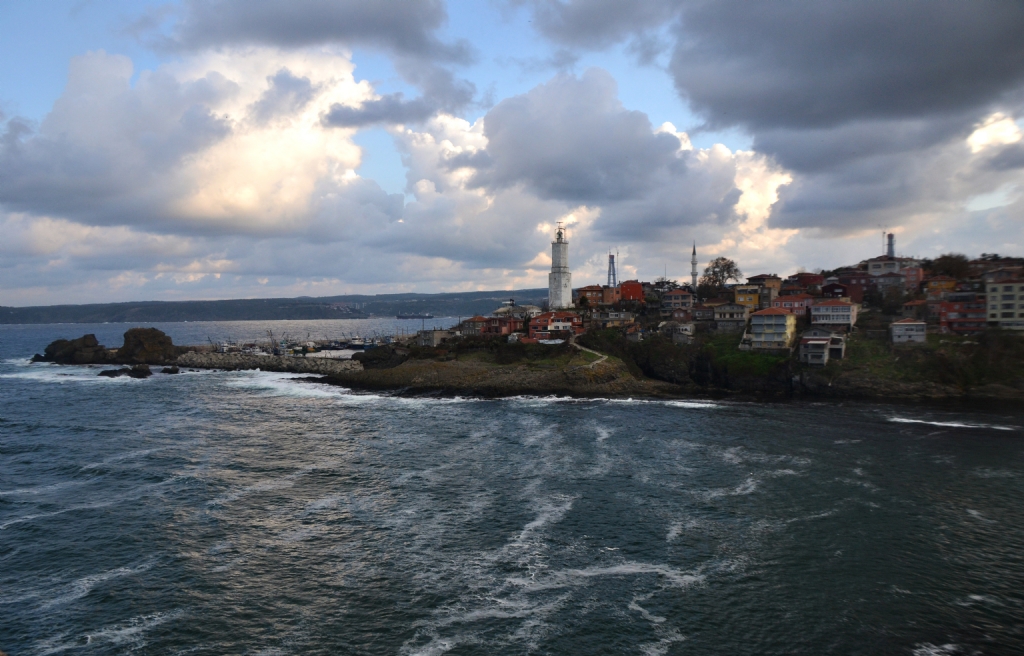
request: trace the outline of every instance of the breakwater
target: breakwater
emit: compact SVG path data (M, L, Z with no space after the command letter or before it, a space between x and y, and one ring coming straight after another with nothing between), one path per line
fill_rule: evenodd
M255 370L290 373L302 373L326 375L336 375L341 373L362 371L362 365L359 361L309 357L291 357L234 353L215 353L191 351L179 355L174 363L181 367L232 370Z

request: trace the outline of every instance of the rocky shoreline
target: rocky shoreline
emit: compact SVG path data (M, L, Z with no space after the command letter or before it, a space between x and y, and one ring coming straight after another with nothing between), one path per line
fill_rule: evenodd
M604 356L598 361L582 365L576 356L558 366L523 363L501 364L477 359L431 358L410 358L406 348L383 347L352 360L212 352L201 347L176 347L162 331L151 329L130 329L125 335L125 345L118 349L105 349L91 334L75 340L58 340L47 347L44 355L34 356L33 361L67 364L125 364L125 368L105 371L99 375L144 377L150 374L149 365L167 366L163 373L175 373L180 368L231 370L253 370L310 375L312 381L366 391L387 391L407 395L471 396L489 398L534 395L552 395L582 398L703 398L754 401L844 401L975 404L1017 407L1024 398L1024 390L996 384L966 389L926 382L901 382L847 373L827 379L822 371L735 381L728 387L676 384L651 378L631 370L621 359Z

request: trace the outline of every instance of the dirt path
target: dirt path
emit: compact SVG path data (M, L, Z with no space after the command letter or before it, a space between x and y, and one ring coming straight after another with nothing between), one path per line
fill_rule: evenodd
M595 351L580 345L575 342L575 335L570 342L571 346L579 350L599 356L599 359L587 365L582 365L578 368L586 368L593 369L595 366L604 362L608 359L608 356Z

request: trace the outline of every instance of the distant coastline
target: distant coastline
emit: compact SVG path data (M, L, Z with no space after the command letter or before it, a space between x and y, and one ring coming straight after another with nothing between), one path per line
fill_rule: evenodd
M409 316L416 319L443 316L469 316L490 312L495 306L512 297L525 304L546 297L547 289L515 290L426 294L344 295L340 296L258 299L237 299L198 301L144 301L119 303L14 307L0 306L0 324L160 323L210 321L241 321L362 319L374 316L386 317Z

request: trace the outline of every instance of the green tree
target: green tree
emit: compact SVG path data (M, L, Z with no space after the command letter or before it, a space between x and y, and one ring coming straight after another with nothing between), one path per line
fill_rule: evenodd
M969 274L969 259L964 254L948 253L939 256L932 261L930 269L934 274L945 275L957 279L967 278Z
M724 257L718 257L708 264L698 282L698 290L701 297L705 298L722 291L727 283L731 280L740 281L742 273L734 261Z

